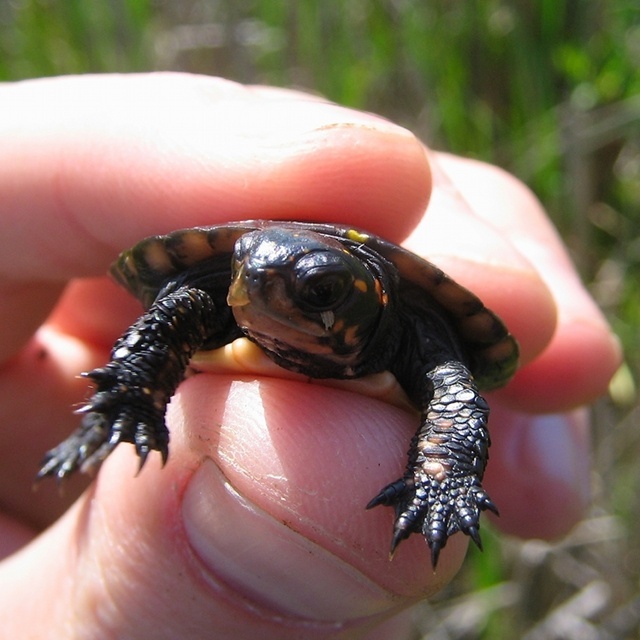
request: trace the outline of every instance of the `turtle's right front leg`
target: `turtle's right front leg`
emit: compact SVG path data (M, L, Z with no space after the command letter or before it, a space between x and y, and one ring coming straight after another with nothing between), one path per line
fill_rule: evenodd
M129 442L134 444L142 466L151 450L160 451L164 463L167 459L169 437L164 418L167 404L184 376L191 355L213 334L215 321L215 307L211 296L203 290L184 286L160 297L151 306L116 342L111 353L111 361L105 366L83 374L96 384L95 393L78 412L82 415L81 426L67 439L47 453L36 477L54 476L60 481L79 468L85 472L94 473L119 442Z
M436 567L440 552L450 536L459 531L468 535L480 547L479 521L481 510L498 511L481 484L487 461L490 441L487 425L490 407L479 393L469 370L460 362L449 361L435 367L426 374L431 387L430 397L423 410L421 424L410 445L408 463L403 477L385 487L367 506L387 505L395 507L396 516L391 547L392 554L400 542L414 533L422 533L431 549L432 565Z

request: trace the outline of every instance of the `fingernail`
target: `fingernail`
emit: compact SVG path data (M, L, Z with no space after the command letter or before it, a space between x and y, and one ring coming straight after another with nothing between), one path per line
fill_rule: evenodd
M395 601L391 595L354 568L257 507L232 487L212 460L206 460L194 475L184 495L183 515L186 532L192 546L214 580L221 581L258 604L276 610L279 614L319 621L342 621L374 615L392 609Z
M530 418L530 427L527 431L527 445L536 457L540 473L571 489L580 503L585 504L589 498L589 466L586 462L589 458L589 416L587 410L579 409L572 412L534 416Z
M500 449L502 453L496 453L505 466L505 471L512 475L526 469L529 475L533 474L547 485L553 484L571 492L575 499L585 502L588 498L589 476L589 416L587 410L581 409L563 413L536 414L522 413L508 409L502 406L496 406L492 412L492 417L496 435L494 449ZM498 426L501 422L509 428Z
M408 130L380 116L351 109L330 103L322 103L315 101L302 101L295 103L295 109L291 109L291 100L247 102L246 96L240 96L237 102L229 99L215 105L217 121L227 123L228 129L232 134L237 131L242 133L234 136L241 143L257 142L263 144L307 134L323 133L337 129L369 129L415 141L415 136ZM251 117L251 110L255 110L255 117ZM241 118L242 128L238 123Z
M487 484L490 493L500 508L499 526L504 532L526 538L556 539L567 534L582 517L590 499L590 454L589 415L586 409L578 409L570 412L541 415L523 414L497 405L492 412L494 440L490 465L487 470Z

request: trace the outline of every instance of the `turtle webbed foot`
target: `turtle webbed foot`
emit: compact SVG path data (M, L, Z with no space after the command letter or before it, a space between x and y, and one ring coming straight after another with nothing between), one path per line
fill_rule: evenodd
M371 508L380 504L395 507L396 515L390 552L392 556L400 542L414 533L422 533L431 551L431 559L434 569L437 564L441 550L445 547L449 537L459 531L469 536L481 550L482 546L479 532L481 511L488 510L498 514L498 510L482 487L478 478L474 476L450 477L441 482L430 476L424 475L417 481L401 479L385 487L366 507Z
M60 481L77 470L94 475L102 463L120 442L129 442L135 445L141 468L150 452L156 450L161 452L163 463L167 461L169 434L164 422L164 407L155 406L152 398L141 389L139 394L133 389L121 386L115 383L106 389L99 390L78 413L83 414L81 425L76 431L59 445L47 452L37 475L38 480L49 475ZM107 367L90 372L87 376L103 384Z
M445 546L450 536L459 531L468 535L480 547L479 523L481 511L489 510L497 514L497 509L482 487L481 482L487 460L490 441L487 426L489 409L484 399L480 396L469 371L461 362L452 361L433 368L427 375L431 388L431 397L425 406L420 426L410 445L408 463L403 478L387 486L369 503L368 508L381 504L395 507L396 514L391 549L392 554L400 541L415 533L423 534L431 550L432 565L436 566L440 552Z

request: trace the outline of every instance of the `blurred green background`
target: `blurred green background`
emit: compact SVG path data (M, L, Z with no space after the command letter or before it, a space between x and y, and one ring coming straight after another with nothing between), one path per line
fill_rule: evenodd
M640 5L639 0L465 0L289 0L223 0L204 2L193 0L0 0L0 81L73 73L172 69L219 75L244 82L293 86L320 93L339 103L381 113L413 130L432 146L499 164L529 183L551 214L585 280L623 342L628 362L615 378L608 396L594 408L594 506L573 533L558 544L511 540L486 530L484 555L472 551L461 575L436 601L423 605L416 615L416 638L434 639L465 638L589 639L638 638L640 633L640 534L636 525L640 512L640 414L635 385L640 369L639 339L640 313Z

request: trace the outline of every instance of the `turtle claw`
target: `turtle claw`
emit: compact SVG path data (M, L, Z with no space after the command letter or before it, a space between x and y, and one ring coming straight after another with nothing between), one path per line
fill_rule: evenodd
M389 560L393 559L399 545L402 540L406 539L407 536L405 532L396 528L394 531L390 545L389 554Z
M477 527L470 527L466 532L476 545L481 552L483 547L479 531Z
M143 429L142 433L136 432L133 439L139 460L137 475L141 472L147 460L150 453L155 450L161 454L162 466L166 465L168 458L168 431L160 441L150 436L145 429L146 425L140 425Z
M434 573L437 566L441 549L444 547L444 543L442 546L434 543L431 549L431 562Z
M148 447L141 448L136 446L136 450L139 460L138 469L136 475L140 474L145 464L149 454L149 451Z
M95 475L103 462L121 441L134 444L139 458L138 474L146 461L151 451L158 450L161 454L164 466L168 456L168 433L163 420L149 424L147 413L139 412L134 408L122 408L118 417L114 418L108 414L97 410L91 403L76 412L83 414L81 426L67 439L47 453L36 476L36 481L48 476L55 477L58 482L62 482L66 477L78 470L89 475ZM103 400L99 402L102 407Z
M407 491L407 485L404 479L399 479L399 480L388 485L382 490L366 505L366 509L368 510L380 505L385 505L387 506L392 505Z
M499 510L493 501L489 497L485 492L482 502L483 506L482 509L490 511L496 515L496 516L500 516Z
M91 474L100 464L116 444L111 446L105 437L106 432L104 426L101 422L90 419L93 414L89 413L83 417L81 426L64 441L46 453L36 477L36 482L45 477L54 477L59 484L67 477L79 469L86 473Z
M478 477L472 476L445 479L442 483L429 476L423 476L420 483L409 483L402 479L390 484L368 503L367 508L383 505L395 506L396 516L390 548L390 559L394 556L399 544L413 533L422 533L431 551L431 563L435 570L441 551L446 545L449 538L458 531L464 532L482 550L479 519L481 511L488 510L497 513L495 506L481 486Z

